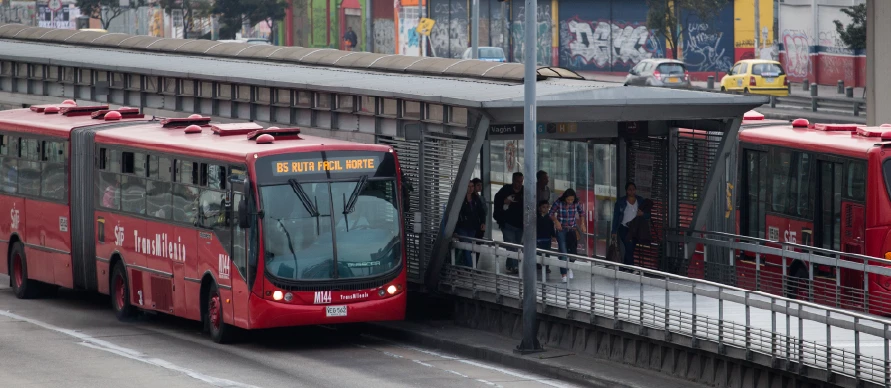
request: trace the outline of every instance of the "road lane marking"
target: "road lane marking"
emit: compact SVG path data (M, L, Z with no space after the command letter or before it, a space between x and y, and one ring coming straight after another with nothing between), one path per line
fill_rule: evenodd
M37 320L21 316L12 312L0 310L0 315L13 319L25 322L53 331L64 334L82 341L79 344L90 348L105 351L126 358L180 373L192 378L209 384L213 386L224 388L260 388L255 386L241 383L221 378L214 377L182 367L162 359L154 358L135 350L124 347L72 330L59 327Z

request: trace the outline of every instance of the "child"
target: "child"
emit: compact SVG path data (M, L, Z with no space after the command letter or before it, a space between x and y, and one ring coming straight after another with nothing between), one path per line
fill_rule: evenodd
M554 222L548 214L550 209L549 201L543 200L538 203L538 208L536 232L537 249L551 250L552 242L556 236ZM551 272L548 265L546 269L547 274ZM540 264L536 266L540 271L541 265Z

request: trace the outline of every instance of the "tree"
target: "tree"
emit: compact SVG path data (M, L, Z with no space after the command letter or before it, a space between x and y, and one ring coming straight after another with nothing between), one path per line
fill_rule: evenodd
M201 19L210 17L213 7L211 0L158 0L159 6L164 10L167 15L171 15L174 10L182 10L183 18L183 28L184 32L183 37L189 39L189 31L194 30L195 19Z
M213 8L213 13L220 16L220 22L224 25L221 28L220 37L234 38L235 32L241 29L241 26L245 23L252 25L260 22L265 21L274 33L275 21L284 19L286 12L287 0L217 0Z
M866 28L867 8L866 4L861 4L846 8L840 10L852 19L851 23L845 26L838 20L834 20L837 32L843 43L852 49L866 49Z
M111 22L126 10L120 6L120 0L77 0L76 5L80 10L82 14L87 15L92 18L99 19L103 29L107 30ZM130 0L130 7L137 8L145 5L145 0Z
M678 46L681 38L689 25L690 17L695 16L701 24L711 24L728 4L730 0L647 0L648 9L647 28L663 38L668 44L674 58L678 58Z

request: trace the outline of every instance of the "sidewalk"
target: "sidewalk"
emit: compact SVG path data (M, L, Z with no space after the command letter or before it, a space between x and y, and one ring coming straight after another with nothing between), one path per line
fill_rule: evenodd
M638 368L561 349L547 348L545 352L522 356L513 352L520 341L489 332L460 327L448 321L428 321L380 322L367 325L365 332L371 335L438 349L461 358L470 358L489 362L585 386L609 388L651 388L655 386L662 388L701 387L706 386L647 369Z

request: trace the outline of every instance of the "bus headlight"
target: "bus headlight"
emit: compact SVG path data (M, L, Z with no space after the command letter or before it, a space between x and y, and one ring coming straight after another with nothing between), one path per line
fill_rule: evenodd
M273 299L277 301L279 301L283 299L283 295L282 291L275 290L273 294Z
M286 293L285 292L284 299L287 302L291 302L293 298L293 294L290 292Z
M391 295L395 294L397 292L397 288L395 285L391 285L387 288L387 292Z

